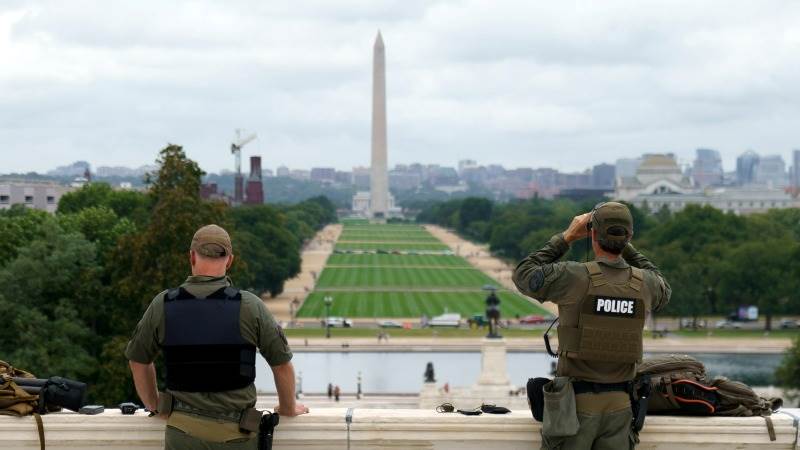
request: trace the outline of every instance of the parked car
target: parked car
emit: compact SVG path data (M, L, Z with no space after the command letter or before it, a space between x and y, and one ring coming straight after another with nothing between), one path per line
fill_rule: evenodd
M538 315L529 315L519 319L520 324L542 324L546 322L546 320L544 316Z
M780 328L783 329L791 329L800 328L800 321L796 321L798 320L783 318L779 323Z
M742 327L741 323L732 321L730 320L720 320L716 322L715 327L717 329L741 329Z
M456 313L446 313L439 316L434 317L427 323L432 327L436 326L449 327L459 327L461 323L461 315Z
M481 327L487 325L488 325L489 322L487 318L482 314L474 314L469 320L470 324L474 323L476 326Z
M348 328L352 327L352 322L348 319L340 317L327 317L327 325L333 328ZM326 325L326 321L324 318L321 323L324 328Z
M382 320L377 322L378 326L382 328L402 328L403 326L402 324L396 321L388 320Z

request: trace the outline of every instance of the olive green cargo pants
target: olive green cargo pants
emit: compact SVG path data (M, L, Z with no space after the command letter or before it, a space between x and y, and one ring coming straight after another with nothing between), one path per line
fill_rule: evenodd
M617 392L595 394L591 393L575 395L578 420L580 425L577 435L566 437L555 437L542 435L542 450L618 450L633 449L638 441L638 436L632 429L632 411L627 393Z
M258 439L257 435L249 439L238 439L226 442L210 442L190 435L178 429L171 426L167 426L165 436L165 450L257 450L258 446Z

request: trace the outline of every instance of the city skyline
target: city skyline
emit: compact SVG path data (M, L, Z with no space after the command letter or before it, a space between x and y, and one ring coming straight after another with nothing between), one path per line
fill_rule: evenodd
M368 165L369 133L370 49L377 28L392 44L387 81L390 165L415 162L449 164L460 159L489 160L508 167L551 167L564 171L581 170L601 162L648 153L675 153L681 162L690 163L697 147L718 149L727 168L750 147L761 154L778 154L790 162L792 149L800 147L793 125L800 122L800 88L793 82L800 39L792 25L800 19L800 4L778 1L768 9L751 2L663 3L644 5L614 2L577 7L509 1L491 2L300 2L286 6L254 2L230 5L202 1L158 6L162 14L152 15L155 4L115 5L88 0L83 8L56 1L7 2L0 9L0 56L11 62L0 77L0 151L4 156L3 172L41 171L84 158L99 166L152 164L159 149L173 142L184 146L188 155L212 173L234 166L228 150L237 127L260 134L242 156L261 155L266 167L275 167L278 159L290 166L347 168Z

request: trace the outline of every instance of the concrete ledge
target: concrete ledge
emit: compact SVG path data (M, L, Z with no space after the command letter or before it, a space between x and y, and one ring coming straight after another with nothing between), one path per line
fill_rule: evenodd
M494 450L531 450L540 448L539 424L532 421L529 411L516 411L506 416L488 415L469 417L457 414L439 414L432 411L413 409L395 410L355 409L349 433L350 449L394 449L403 448L457 450L490 448ZM659 416L649 417L641 438L640 449L785 449L798 450L798 420L800 410L794 409L772 415L777 441L770 442L764 418L759 417L741 418L713 417L681 417ZM140 412L133 416L123 416L116 410L95 416L60 413L43 416L48 449L102 448L107 449L163 449L164 422ZM298 448L343 450L348 448L348 433L345 421L346 408L320 408L307 415L296 418L282 418L276 433L275 450ZM6 450L39 448L36 426L32 417L21 418L0 416L0 448Z

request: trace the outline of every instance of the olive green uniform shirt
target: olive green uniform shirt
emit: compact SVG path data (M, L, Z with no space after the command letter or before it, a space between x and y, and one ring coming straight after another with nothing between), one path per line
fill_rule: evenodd
M513 280L518 289L524 294L541 302L550 301L558 305L560 315L566 318L571 314L577 316L577 303L587 295L591 281L588 271L583 263L572 261L558 261L569 249L569 245L560 233L551 238L545 246L531 254L518 264L513 275ZM613 281L618 281L629 276L630 270L623 270L632 266L642 269L644 273L643 283L649 298L645 302L652 311L658 311L668 303L671 293L671 288L656 266L648 260L629 243L622 253L622 257L614 260L598 259L601 269ZM587 377L588 381L605 382L614 382L632 379L635 372L635 366L609 362L576 362L582 366L582 372L592 374ZM559 358L559 373L563 372L563 366L570 363L564 358Z
M242 337L248 342L257 347L270 366L276 366L291 361L292 355L282 331L259 297L247 291L241 291L240 328ZM137 325L125 351L126 358L144 364L148 364L154 361L164 341L165 328L164 300L167 290L158 294L153 300ZM215 412L224 412L239 411L255 406L257 396L255 387L252 383L245 388L219 392L189 392L171 391L175 398L195 408ZM231 280L227 277L191 276L180 286L196 297L203 298L220 289L231 285ZM197 377L214 375L211 373L198 373Z

